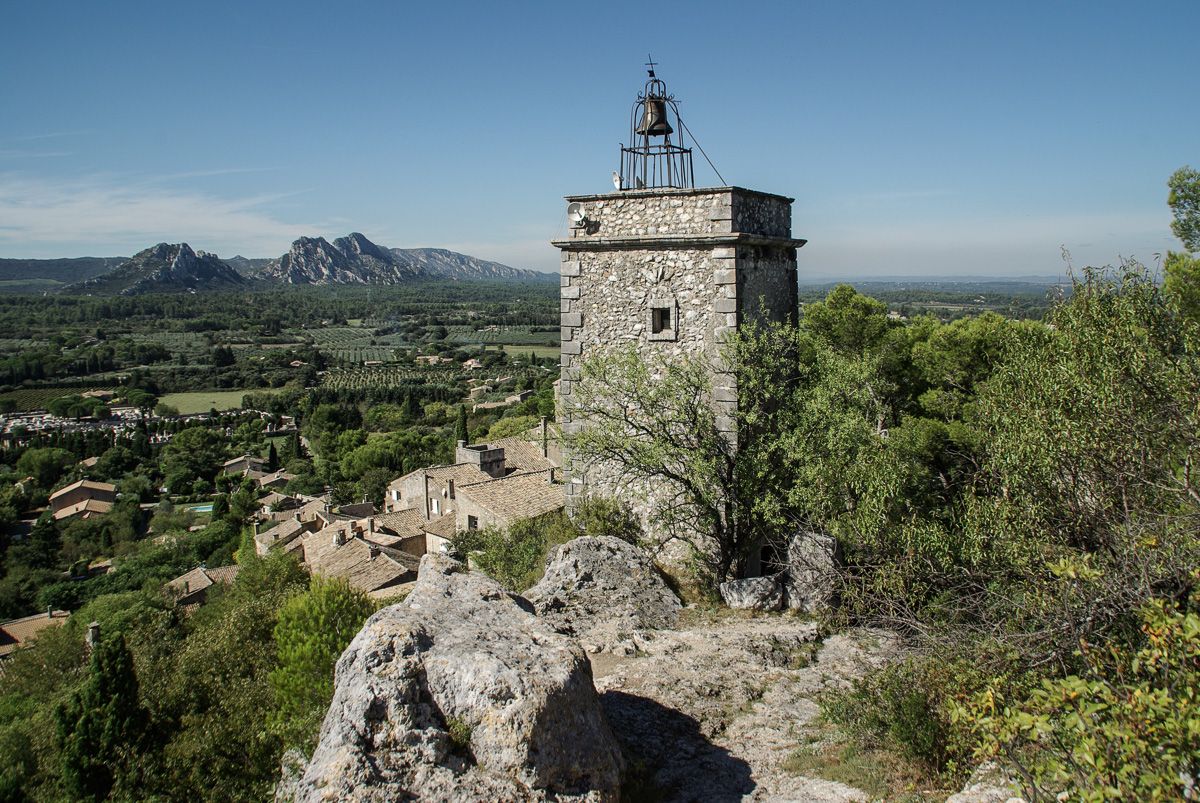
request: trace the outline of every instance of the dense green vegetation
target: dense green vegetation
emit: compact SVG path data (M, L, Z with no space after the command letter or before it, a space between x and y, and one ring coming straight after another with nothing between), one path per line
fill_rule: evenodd
M277 778L284 746L308 743L332 693L332 665L374 606L342 585L312 582L290 556L254 557L252 548L239 551L241 570L233 585L192 616L183 616L157 588L98 597L62 627L42 635L35 648L17 654L6 667L0 699L0 800L192 799L218 801L267 799ZM83 640L84 621L99 621L103 641L89 656Z
M708 406L711 373L695 359L654 366L621 351L586 363L577 398L595 423L572 443L582 454L618 460L669 501L658 524L696 548L686 587L706 590L747 570L755 556L774 561L799 526L830 532L839 544L839 578L828 625L883 624L910 637L908 657L829 699L825 714L868 751L884 747L952 781L993 756L1018 773L1034 799L1179 799L1200 777L1200 478L1200 318L1196 302L1200 175L1184 168L1171 178L1171 205L1186 252L1168 254L1161 288L1140 265L1082 273L1060 298L999 291L892 287L886 303L843 285L809 295L798 322L745 327L726 354L744 403L727 423ZM288 555L255 556L247 525L262 493L252 483L219 474L224 459L254 453L295 475L287 491L331 494L336 503L382 498L387 481L406 471L450 459L455 440L505 437L554 415L554 361L536 350L554 342L558 315L552 286L441 285L123 298L0 298L0 404L95 421L109 410L83 391L108 387L143 416L127 428L19 433L0 452L0 619L56 608L75 612L5 664L0 692L0 800L261 799L270 795L285 749L309 750L331 694L333 663L375 605L341 583L312 580ZM516 592L538 581L549 549L581 534L644 538L627 507L593 500L573 520L562 515L456 536L453 548ZM121 497L104 517L57 522L43 509L50 493L81 477L114 483ZM206 606L186 615L163 590L163 583L197 566L240 566L232 586L212 589ZM236 388L247 409L186 422L165 415L162 394ZM473 412L471 405L529 390L526 401ZM83 634L98 621L102 640L89 650ZM739 433L736 451L721 432L730 422ZM268 433L288 415L296 428ZM211 501L211 515L186 508Z
M1086 270L1042 325L986 314L945 324L929 317L889 319L885 305L844 286L806 307L799 323L745 328L727 354L744 402L736 414L739 450L724 448L716 415L700 400L710 392L704 366L686 360L648 365L620 352L585 363L579 399L594 425L572 440L584 455L618 460L673 502L662 521L670 534L694 543L696 578L703 587L740 574L754 550L771 554L798 525L831 532L839 544L840 563L832 625L883 624L911 636L912 657L870 677L828 706L827 714L870 747L884 744L953 777L996 755L1018 772L1032 795L1078 799L1178 799L1200 771L1200 730L1195 685L1200 666L1196 571L1200 564L1200 323L1178 294L1158 286L1143 267L1129 263L1116 272Z
M7 400L10 409L32 409L47 398L20 395L48 387L140 387L156 394L204 390L316 385L320 371L354 369L369 361L401 366L410 373L421 371L411 358L424 353L464 359L477 355L484 358L487 344L556 344L558 317L555 288L543 284L439 283L369 288L292 288L258 292L122 297L0 297L0 405ZM371 382L349 381L354 387L371 386ZM381 387L396 388L395 380L382 382ZM336 387L340 381L331 375L326 381ZM418 378L428 385L437 380Z

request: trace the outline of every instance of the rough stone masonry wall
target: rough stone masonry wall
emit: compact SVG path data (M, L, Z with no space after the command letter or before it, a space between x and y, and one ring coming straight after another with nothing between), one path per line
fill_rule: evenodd
M765 298L772 319L796 313L796 264L794 247L770 243L740 244L739 234L759 238L790 238L790 199L733 188L707 190L653 190L569 198L582 205L586 224L572 229L568 240L561 242L562 379L563 433L577 432L586 422L570 420L569 410L581 361L605 348L633 343L641 354L669 360L686 355L709 355L716 364L722 339L743 322L760 316L759 298ZM583 495L618 496L631 503L652 535L656 488L628 488L619 466L603 464L584 466L566 454L568 508ZM730 375L714 372L714 400L720 426L732 435L738 393ZM670 305L675 331L670 339L653 339L649 332L651 307Z
M639 236L720 234L732 231L733 208L730 190L654 190L650 191L629 191L597 196L583 196L575 199L583 206L588 220L594 224L593 228L573 230L571 236L586 239Z

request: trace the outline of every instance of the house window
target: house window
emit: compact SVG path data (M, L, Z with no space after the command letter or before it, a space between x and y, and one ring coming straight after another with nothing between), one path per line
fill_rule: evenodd
M478 529L478 517L471 515L467 515L467 529L473 531Z
M440 515L441 511L440 506L440 501L436 498L432 498L432 510L434 515Z
M455 492L454 481L449 479L447 484L448 490L448 495L449 499L455 499Z
M674 298L651 299L649 304L648 339L657 340L673 341L677 339L678 313L678 306Z

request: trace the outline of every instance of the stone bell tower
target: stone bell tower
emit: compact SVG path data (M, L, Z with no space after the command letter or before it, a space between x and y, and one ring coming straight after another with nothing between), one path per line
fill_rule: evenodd
M572 391L582 361L608 346L634 343L641 354L669 359L677 355L706 356L717 365L722 337L751 320L795 318L797 311L797 249L807 241L791 237L791 198L732 186L695 189L692 158L676 103L650 65L649 78L631 110L630 145L621 149L621 171L613 173L614 192L568 196L568 238L552 242L561 250L561 384L564 433L577 432L588 423L570 419ZM565 455L568 508L584 494L616 494L616 478L602 466L583 467ZM714 398L719 423L732 435L738 393L731 377L716 371ZM648 512L629 499L644 520Z

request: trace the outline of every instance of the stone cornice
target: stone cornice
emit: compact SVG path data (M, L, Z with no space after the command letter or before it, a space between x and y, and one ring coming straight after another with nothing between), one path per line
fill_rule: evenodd
M565 251L611 250L617 249L702 248L731 245L771 246L799 248L806 244L807 240L746 233L667 235L648 235L616 238L588 237L551 241L552 245Z
M741 195L749 195L775 198L783 200L790 204L795 200L787 196L734 186L706 188L668 188L632 189L603 193L564 196L566 201L576 202L651 197L709 195L723 193L735 193Z

